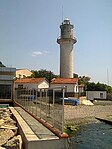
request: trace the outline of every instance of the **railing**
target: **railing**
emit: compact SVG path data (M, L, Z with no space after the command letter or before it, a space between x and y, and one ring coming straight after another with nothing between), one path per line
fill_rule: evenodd
M41 89L33 90L35 89L30 90L26 89L17 89L15 92L15 101L21 105L28 111L49 123L50 124L54 127L58 129L63 133L64 129L64 101L65 91L65 87L56 87L58 88Z

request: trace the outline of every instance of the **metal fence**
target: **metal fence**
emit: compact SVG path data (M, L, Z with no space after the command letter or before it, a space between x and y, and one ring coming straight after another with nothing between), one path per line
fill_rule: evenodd
M29 89L17 89L15 92L15 98L16 102L20 104L27 110L37 116L43 119L47 122L51 124L54 127L58 129L63 132L64 130L64 104L65 88L59 87L55 88L43 89L36 89L38 90L33 89L27 90Z

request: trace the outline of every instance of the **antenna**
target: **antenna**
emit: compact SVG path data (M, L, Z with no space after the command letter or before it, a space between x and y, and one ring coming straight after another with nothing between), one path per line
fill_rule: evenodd
M109 72L107 67L107 85L109 85Z
M62 6L62 22L63 20L63 4Z

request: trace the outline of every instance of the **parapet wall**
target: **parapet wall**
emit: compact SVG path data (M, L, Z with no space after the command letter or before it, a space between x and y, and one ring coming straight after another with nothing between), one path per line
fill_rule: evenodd
M37 124L38 122L39 124L38 120L36 123L36 125L38 125L38 128L34 131L37 131L38 135L36 134L35 133L32 129L28 124L28 120L26 124L25 119L29 120L28 119L28 117L22 118L20 114L17 112L15 108L10 108L16 120L17 120L17 124L19 128L19 132L22 137L23 143L23 149L50 149L48 148L55 149L67 149L68 147L68 138L59 138L51 133L51 131L50 133L48 129L46 132L46 127L44 132L43 125ZM32 125L35 125L35 120L33 124L32 122ZM46 136L45 138L46 134L47 132L47 138ZM42 128L39 127L42 126ZM19 106L18 108L20 108ZM31 121L30 122L31 124Z

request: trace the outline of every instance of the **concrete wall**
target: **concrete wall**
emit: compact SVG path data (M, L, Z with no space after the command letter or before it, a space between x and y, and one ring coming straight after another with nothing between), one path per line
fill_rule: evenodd
M22 136L23 144L23 149L68 149L68 138L58 138L56 135L56 137L51 139L50 137L45 139L38 138L36 134L32 130L29 126L17 111L12 107L10 108L12 113L13 113L13 115L17 122L17 126L19 127L19 131L18 129L20 135Z
M66 138L64 139L56 139L52 140L54 139L50 140L46 140L32 141L28 142L27 147L27 149L68 149L68 139Z
M74 58L73 47L73 43L71 39L71 41L67 40L69 41L64 41L61 43L60 44L60 76L63 78L73 78L73 74L74 70L73 71L74 65Z
M87 99L92 100L96 99L94 98L102 99L106 99L107 95L106 91L87 91L86 93Z

